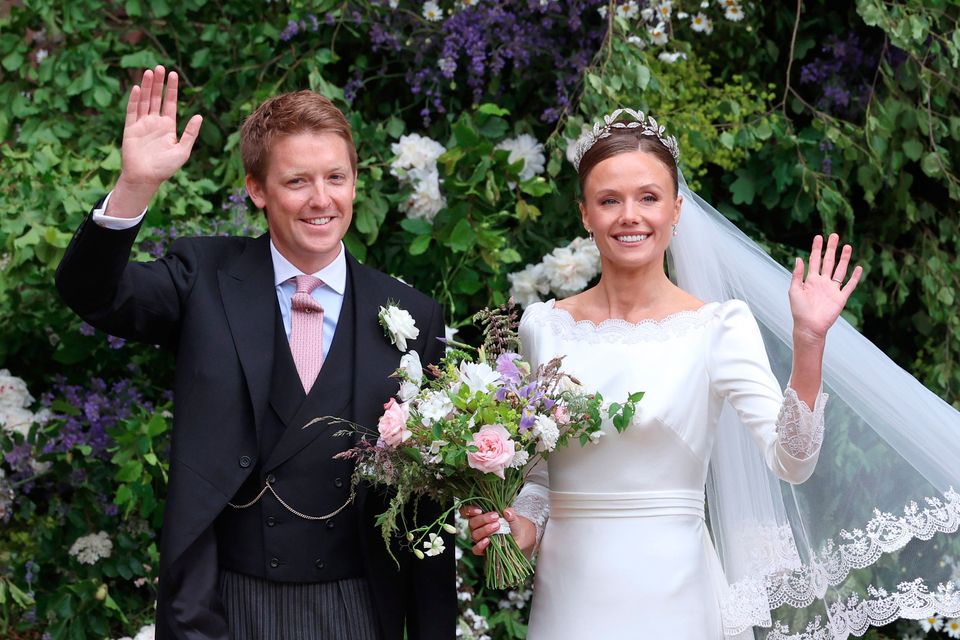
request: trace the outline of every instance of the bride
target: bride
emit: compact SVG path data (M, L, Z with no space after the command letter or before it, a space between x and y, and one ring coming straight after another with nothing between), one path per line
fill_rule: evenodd
M612 427L596 446L559 450L530 471L522 494L504 516L464 506L478 555L485 552L490 536L510 531L526 554L538 553L529 635L530 640L577 638L719 638L750 633L754 626L773 628L768 638L844 638L900 617L958 615L960 600L948 566L956 541L946 536L960 526L960 499L951 489L959 474L939 463L932 447L955 447L958 414L904 373L838 317L862 275L860 266L850 269L850 245L838 250L838 236L814 238L808 265L798 258L790 275L687 188L678 172L678 144L651 118L623 108L604 118L577 143L582 223L601 253L602 275L596 286L568 299L531 304L520 323L520 337L526 358L534 367L562 355L566 371L613 402L636 390L646 392L631 427L619 435ZM906 422L898 398L930 422L908 434ZM837 323L844 362L831 361L827 333ZM840 394L827 413L827 441L824 445L825 387ZM676 285L664 269L667 256ZM879 508L904 511L901 518ZM796 488L810 478L811 490Z

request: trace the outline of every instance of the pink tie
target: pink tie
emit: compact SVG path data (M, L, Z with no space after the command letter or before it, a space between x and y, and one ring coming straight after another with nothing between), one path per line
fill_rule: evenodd
M309 294L324 282L312 275L298 275L296 279L296 292L293 297L291 306L292 312L291 322L290 349L305 392L309 392L321 369L323 361L322 349L323 341L323 307Z

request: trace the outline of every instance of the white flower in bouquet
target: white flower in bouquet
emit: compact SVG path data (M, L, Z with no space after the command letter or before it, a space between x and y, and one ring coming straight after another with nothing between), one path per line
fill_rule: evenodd
M511 285L509 296L523 308L541 300L541 296L548 294L550 289L550 284L546 277L546 272L543 264L539 263L535 265L528 265L522 270L508 275L508 279Z
M405 178L410 170L424 171L435 170L435 162L446 150L439 142L416 133L401 136L398 142L391 145L391 150L396 156L391 165L391 174L397 177Z
M739 5L735 4L731 4L726 7L724 17L731 21L736 22L742 21L744 19L745 15L742 9Z
M543 258L543 263L546 275L552 290L561 297L566 297L583 290L595 274L592 262L587 255L581 252L576 252L567 247L559 247Z
M490 365L484 362L478 363L472 363L465 360L460 363L459 373L461 382L466 385L472 394L486 392L490 386L501 381L501 377L499 373L493 369Z
M442 554L445 549L444 542L441 536L435 533L430 533L428 540L424 541L425 556L436 556Z
M556 448L559 437L559 428L554 420L544 415L537 415L532 432L538 440L536 448L540 452L551 452Z
M81 537L76 540L68 551L69 555L77 559L79 563L92 565L101 559L108 558L112 555L113 544L105 530L100 532Z
M447 204L445 197L440 191L440 182L438 172L435 166L431 171L416 171L410 173L416 178L413 182L414 189L409 198L401 205L402 209L409 219L421 219L432 222L436 216Z
M960 618L954 618L946 621L943 629L947 634L949 638L955 639L960 638Z
M514 457L512 461L509 466L509 468L521 468L525 466L529 461L529 453L525 450L521 449L515 453Z
M426 426L430 426L435 422L444 418L455 408L448 394L442 391L432 391L427 393L417 406L417 410L421 418L421 422Z
M506 139L498 144L495 148L509 151L508 161L511 165L521 160L525 163L518 176L521 181L525 181L544 172L545 163L544 146L529 134L521 134L515 138Z
M411 350L402 356L400 360L399 368L404 371L408 379L416 385L420 385L423 378L423 370L421 360L416 350Z
M414 398L415 398L419 391L419 386L407 380L401 382L397 395L398 399L403 403L407 403Z
M412 316L405 310L394 304L389 304L385 307L380 307L378 316L380 323L392 343L402 352L406 352L407 348L406 340L415 340L419 335L419 331Z
M598 444L600 440L605 435L605 432L599 430L589 433L589 438L590 442L594 444Z

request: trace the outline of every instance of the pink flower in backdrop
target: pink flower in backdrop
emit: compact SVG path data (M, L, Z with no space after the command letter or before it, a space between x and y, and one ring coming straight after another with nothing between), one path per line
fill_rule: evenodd
M388 447L394 448L412 436L412 432L406 428L406 423L409 416L409 408L407 404L400 404L393 398L390 399L384 406L385 411L378 422L378 430L380 435L384 442Z
M470 467L485 473L493 473L504 479L504 469L509 466L515 456L515 444L510 438L509 432L500 424L484 426L475 434L470 444L478 448L478 452L471 452L466 455Z

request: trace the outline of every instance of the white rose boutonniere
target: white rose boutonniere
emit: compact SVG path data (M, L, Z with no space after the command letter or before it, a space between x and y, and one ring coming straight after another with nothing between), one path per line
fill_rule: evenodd
M407 341L416 339L419 335L419 330L416 326L414 319L409 312L392 303L388 302L385 307L380 307L378 316L380 324L384 329L386 335L395 346L402 352L407 352Z

